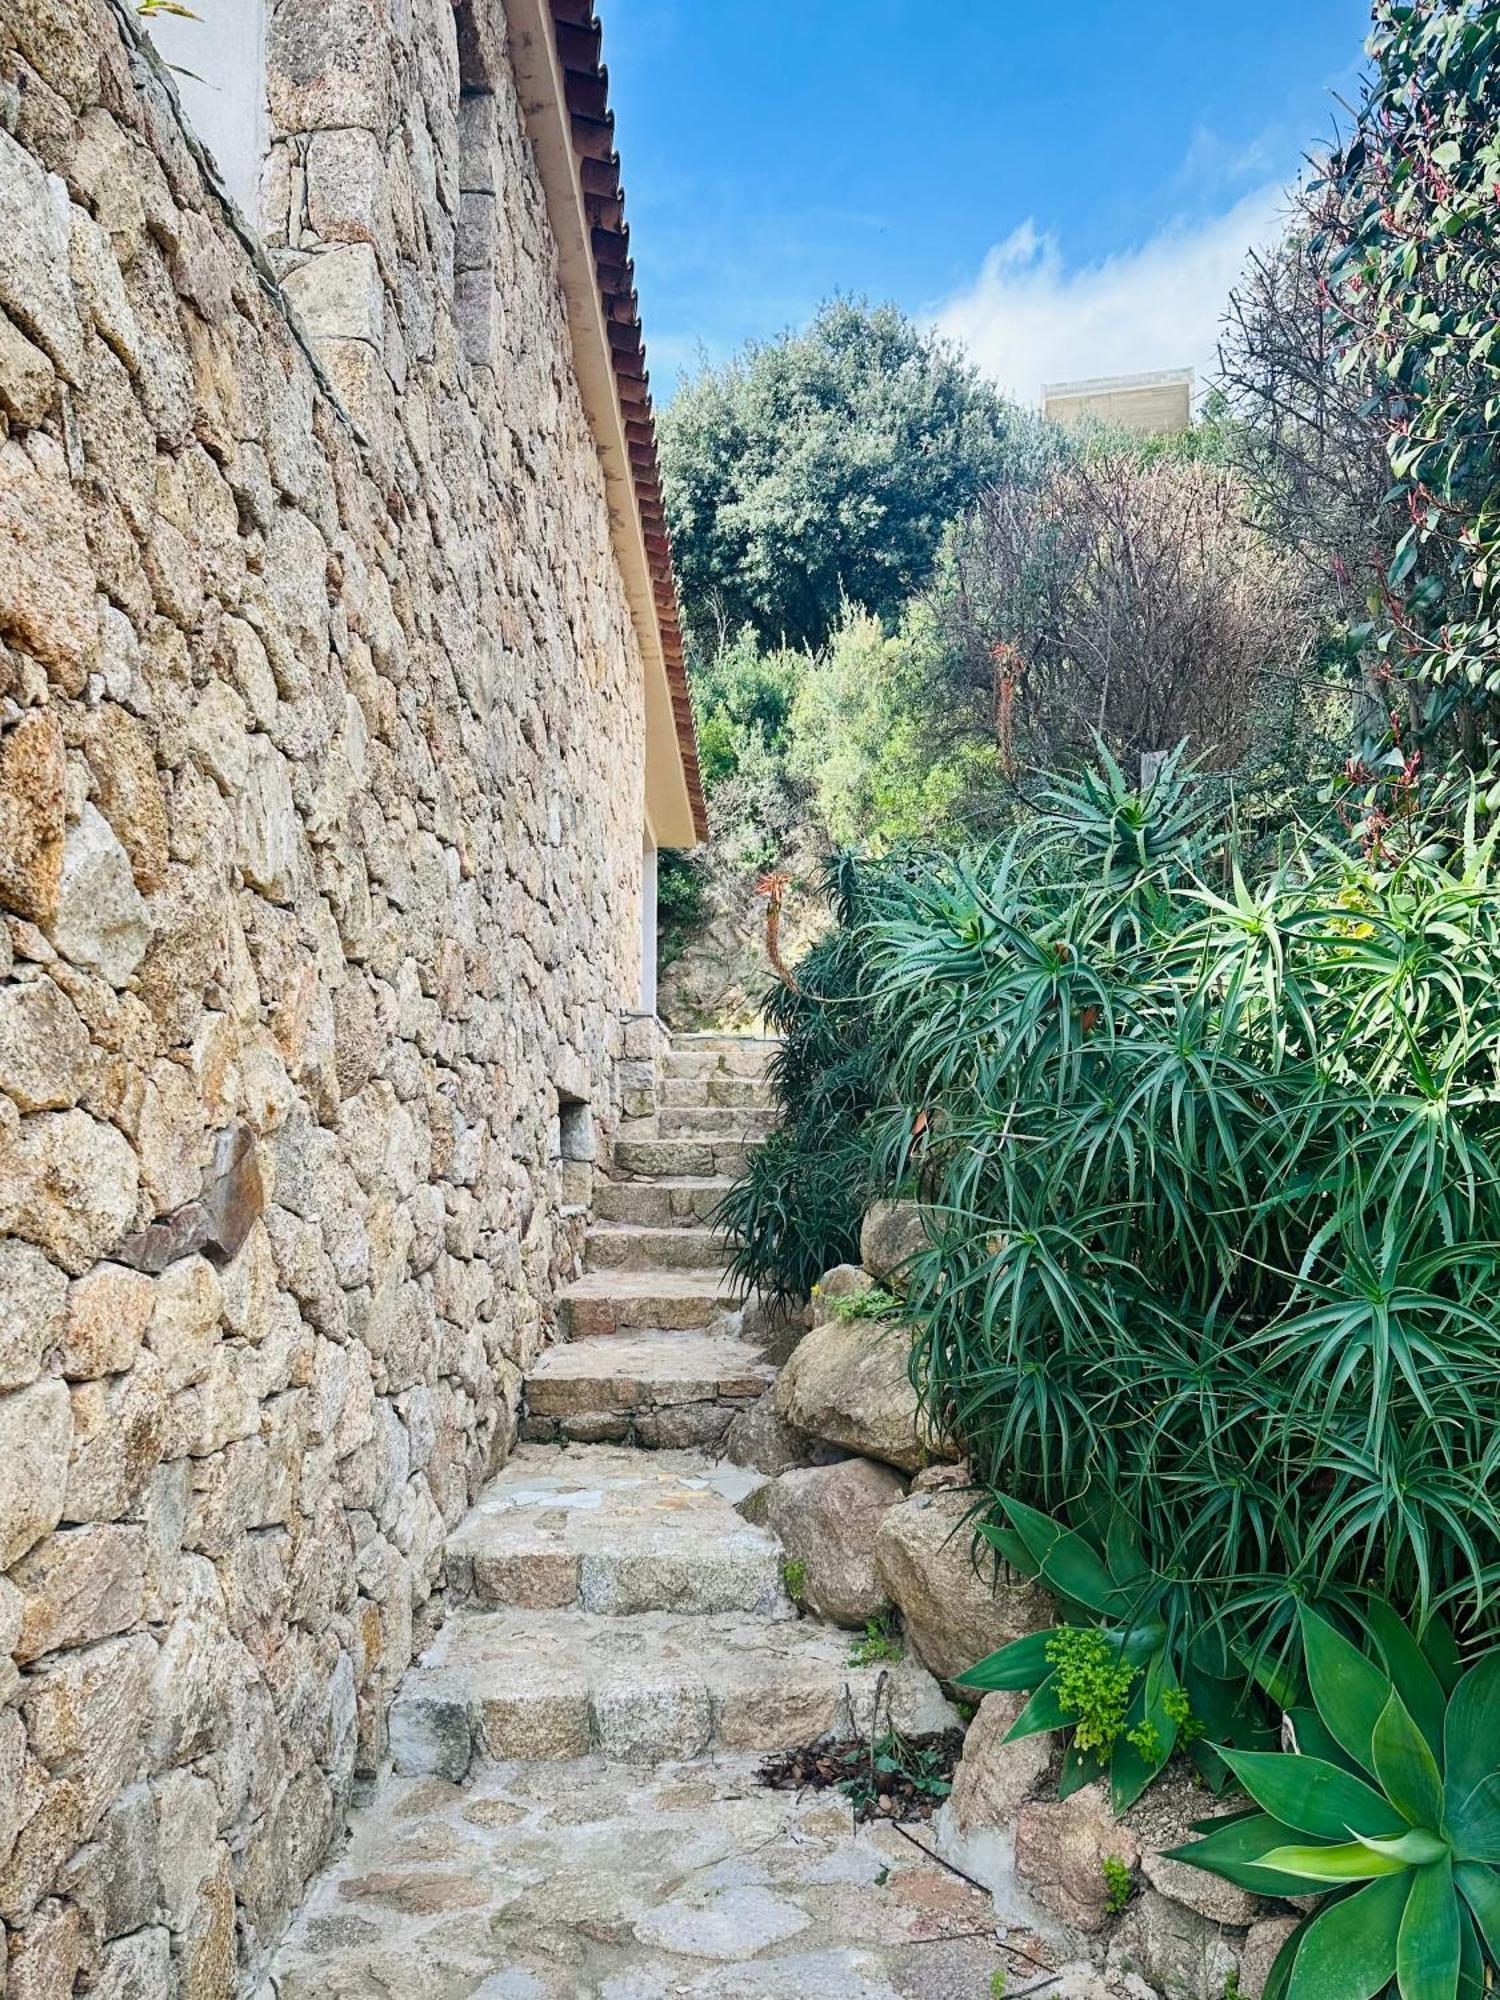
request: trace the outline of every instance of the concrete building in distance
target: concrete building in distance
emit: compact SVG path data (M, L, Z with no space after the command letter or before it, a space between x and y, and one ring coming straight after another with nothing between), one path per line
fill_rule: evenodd
M1043 416L1072 429L1091 422L1123 428L1144 435L1171 435L1190 428L1195 373L1190 367L1042 385Z

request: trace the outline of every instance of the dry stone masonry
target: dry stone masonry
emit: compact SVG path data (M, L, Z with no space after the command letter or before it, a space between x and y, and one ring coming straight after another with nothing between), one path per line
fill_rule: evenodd
M270 0L268 85L273 134L259 238L228 209L126 7L106 0L0 0L0 1990L10 1999L202 2000L252 1987L360 1784L385 1763L389 1701L442 1608L444 1542L514 1440L522 1378L554 1331L553 1300L581 1245L576 1162L561 1159L559 1098L608 1145L617 1057L650 1058L651 1025L621 1022L637 978L644 687L595 446L580 400L542 191L516 99L499 11L438 0Z

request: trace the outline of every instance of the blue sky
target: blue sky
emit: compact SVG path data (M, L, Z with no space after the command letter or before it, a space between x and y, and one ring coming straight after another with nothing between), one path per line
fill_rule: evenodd
M662 396L703 345L712 359L802 320L835 289L892 299L961 339L1006 388L1034 400L1042 379L1209 363L1222 300L1249 244L1267 239L1305 148L1330 131L1335 95L1354 96L1368 14L1361 0L1076 0L1067 8L1010 0L600 0L653 379Z

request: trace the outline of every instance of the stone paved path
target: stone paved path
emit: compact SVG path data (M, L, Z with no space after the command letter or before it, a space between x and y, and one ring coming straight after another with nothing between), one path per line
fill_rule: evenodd
M543 1357L528 1385L524 1443L451 1539L446 1562L451 1613L435 1644L408 1676L391 1715L396 1774L358 1815L347 1854L319 1883L276 1961L268 1990L284 2000L651 2000L680 1993L712 2000L985 2000L1002 1965L992 1900L931 1858L929 1828L855 1827L837 1795L768 1792L754 1778L763 1755L872 1718L882 1670L850 1665L848 1633L798 1618L782 1587L779 1544L734 1511L758 1479L716 1459L726 1426L772 1379L762 1351L744 1339L706 1215L764 1124L763 1044L696 1038L667 1056L657 1128L618 1149L616 1181L602 1191L585 1274L565 1300L572 1338ZM890 1667L883 1697L905 1730L944 1728L955 1719L935 1681L912 1659Z

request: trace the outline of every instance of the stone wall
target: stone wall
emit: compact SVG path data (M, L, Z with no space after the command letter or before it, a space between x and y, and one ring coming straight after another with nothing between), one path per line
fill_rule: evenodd
M612 553L603 483L574 378L545 207L507 65L496 0L275 0L263 251L232 217L114 0L0 0L0 1925L0 1993L29 2000L86 1990L116 2000L253 1992L267 1950L341 1825L352 1787L382 1764L385 1703L434 1618L442 1539L512 1440L520 1372L551 1330L550 1293L577 1251L559 1160L557 1089L590 1102L607 1140L622 1014L636 984L643 675Z

